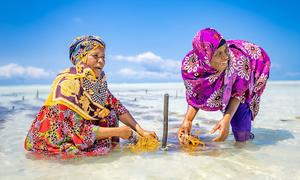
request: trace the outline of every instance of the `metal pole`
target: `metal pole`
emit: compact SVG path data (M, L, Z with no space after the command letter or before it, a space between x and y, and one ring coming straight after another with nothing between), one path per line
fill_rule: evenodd
M169 96L170 95L166 94L164 96L164 110L163 114L164 112L163 127L163 132L162 147L161 146L162 150L167 150L167 144L168 128L168 112L169 100Z
M39 91L37 89L36 95L36 99L39 99Z

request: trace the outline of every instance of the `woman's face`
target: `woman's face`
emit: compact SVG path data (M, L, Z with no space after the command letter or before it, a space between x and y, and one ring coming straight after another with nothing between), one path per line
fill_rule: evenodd
M104 67L105 63L105 52L104 48L98 47L87 54L87 59L86 64L92 69L96 76L97 78L100 75Z
M219 72L221 72L225 70L228 64L228 62L230 59L228 48L226 43L220 47L214 52L211 62L210 62L212 67L216 69Z

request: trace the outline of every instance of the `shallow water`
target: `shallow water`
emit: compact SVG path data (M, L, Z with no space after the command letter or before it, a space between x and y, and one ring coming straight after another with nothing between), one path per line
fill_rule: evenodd
M236 144L231 133L226 142L220 143L213 143L209 141L214 137L206 134L217 120L221 117L221 113L200 111L193 124L194 133L200 131L200 138L207 142L207 147L195 152L188 152L180 149L176 136L176 132L183 118L187 105L185 101L184 88L181 83L159 84L111 84L109 87L115 96L119 98L143 127L147 129L156 131L159 137L162 137L163 93L170 93L169 132L169 151L159 151L151 153L135 154L123 150L114 152L106 156L82 158L67 160L38 160L24 151L23 146L24 139L35 115L42 105L50 90L50 86L20 86L0 87L0 136L1 140L0 149L0 179L56 179L94 179L98 178L105 179L117 178L126 179L222 179L237 178L250 179L254 178L263 179L300 179L300 171L296 168L300 167L300 94L300 82L270 82L262 98L261 109L253 125L254 140L242 145ZM39 93L39 99L35 98L37 89ZM121 141L122 145L127 142Z

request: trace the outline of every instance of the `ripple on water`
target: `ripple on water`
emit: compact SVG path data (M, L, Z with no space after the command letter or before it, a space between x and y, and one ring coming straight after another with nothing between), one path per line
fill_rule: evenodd
M128 152L115 152L103 157L96 157L82 158L65 161L61 160L36 160L23 150L24 139L36 113L40 109L41 102L26 97L25 101L19 101L20 97L8 96L13 101L1 102L0 111L0 161L1 179L18 179L22 178L35 179L45 179L64 178L68 179L122 178L129 178L141 179L145 178L154 179L168 178L172 172L172 177L184 177L191 179L211 179L238 178L242 177L248 179L259 177L263 179L270 179L275 178L284 179L300 177L297 168L300 164L295 160L299 159L300 139L299 141L300 131L299 114L300 98L296 95L297 91L290 86L288 90L283 86L277 86L271 91L267 91L261 105L262 109L257 119L254 123L253 132L255 136L255 140L242 144L236 144L231 133L225 143L214 143L209 141L214 137L206 134L218 120L219 115L209 114L201 111L200 115L194 120L192 133L200 132L200 139L207 143L206 149L202 149L192 152L186 152L180 147L177 137L177 131L182 121L186 105L183 98L170 98L169 129L169 152L158 151L154 153L133 154ZM120 90L120 99L142 125L146 129L156 130L158 135L162 134L163 105L162 100L163 91L150 92L146 94L142 91L126 93L123 97ZM291 119L294 121L280 121L280 119ZM10 107L14 103L15 107L13 112ZM139 92L136 102L134 99Z

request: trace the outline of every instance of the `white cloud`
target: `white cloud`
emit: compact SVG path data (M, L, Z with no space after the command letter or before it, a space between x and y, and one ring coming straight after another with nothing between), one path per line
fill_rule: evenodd
M128 56L118 55L113 57L113 59L121 61L126 61L140 63L146 63L157 62L162 61L162 58L159 56L158 56L151 52L146 52L133 56Z
M26 67L21 66L17 64L15 64L11 63L13 64L9 64L1 66L0 67L0 78L12 78L16 77L31 78L39 79L47 77L51 74L50 73L42 68L34 67L30 66Z
M147 52L142 53L132 56L125 56L121 55L113 56L112 59L118 61L130 62L136 64L137 64L142 67L143 70L139 70L139 71L129 68L130 64L128 64L128 67L123 68L118 72L122 75L131 76L131 77L140 79L144 78L165 79L178 79L179 76L180 78L180 70L181 62L175 60L169 59L164 59L161 57L149 51Z
M127 76L132 76L137 75L137 72L129 68L122 68L124 69L120 69L119 73L122 75Z
M158 72L150 71L144 70L146 71L140 70L137 71L129 68L122 68L124 69L120 69L119 74L125 76L130 76L131 78L138 79L146 79L163 80L172 80L177 79L179 78L179 74L170 72Z
M165 61L164 59L161 63L160 67L163 69L170 70L168 69L173 70L180 70L181 64L181 62L173 60L167 59Z

